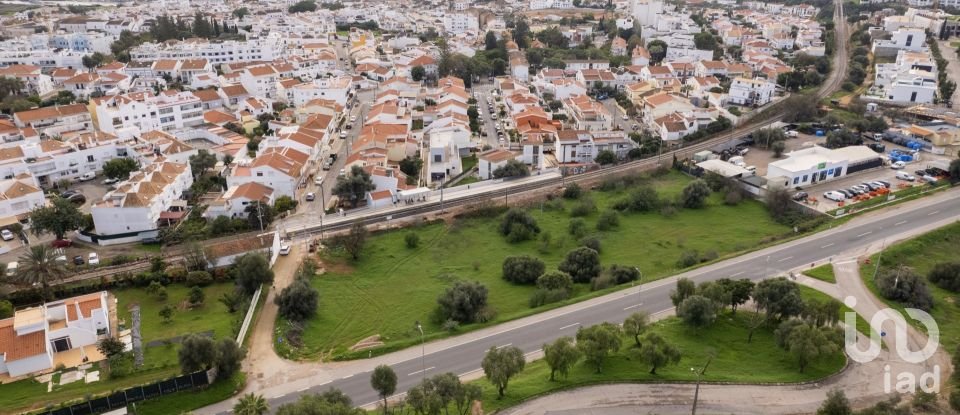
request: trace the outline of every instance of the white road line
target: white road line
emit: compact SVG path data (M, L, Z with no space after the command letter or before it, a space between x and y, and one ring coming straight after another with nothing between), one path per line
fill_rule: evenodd
M512 343L508 343L497 347L495 348L498 349L498 350L512 345Z
M927 216L931 216L939 213L941 211L937 210L939 211L934 211L927 214Z
M857 235L858 238L866 236L873 233L871 232L873 231L869 231L864 233L863 233L859 235Z
M327 381L325 382L324 382L316 386L321 386L331 383L331 381Z
M305 388L298 389L297 392L303 392L309 389L309 387L303 387Z
M434 369L436 367L428 367L428 368L410 373L409 372L408 376L411 376Z
M341 379L347 379L353 377L351 376L355 376L352 374L351 375L345 376Z
M623 310L627 310L639 307L642 304L635 304L637 305L633 305L626 307L624 307Z
M834 245L834 243L830 243L828 244L827 244L821 247L821 249L824 249Z
M731 277L735 277L741 275L745 273L746 272L742 271L731 275Z
M783 262L787 260L789 260L793 258L793 256L791 256L778 260L778 262Z
M564 330L575 326L577 326L581 323L577 322L579 323L575 323L565 326L561 327L560 330Z
M902 221L895 223L894 226L897 226L907 223L907 221Z

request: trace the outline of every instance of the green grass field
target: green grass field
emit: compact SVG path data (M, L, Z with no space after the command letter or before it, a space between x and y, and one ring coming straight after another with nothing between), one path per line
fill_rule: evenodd
M230 315L216 299L223 293L234 288L232 283L222 283L205 287L206 300L204 306L194 309L185 308L188 288L179 284L167 285L168 299L164 302L147 294L143 288L126 288L111 291L118 299L118 319L129 327L131 321L129 306L136 303L141 305L141 325L144 345L155 340L162 340L193 333L213 331L216 338L233 335L233 320L240 314ZM0 408L7 410L33 408L50 402L59 403L82 399L88 395L97 395L174 376L180 372L177 356L177 345L172 343L144 349L144 367L137 371L120 379L108 379L104 374L101 381L89 384L77 382L47 392L47 386L31 379L0 385ZM177 307L172 322L168 324L163 323L158 314L165 303Z
M136 404L135 409L131 414L136 415L143 415L184 414L196 409L225 400L242 390L245 384L246 378L244 372L237 372L226 381L218 381L206 389L176 393Z
M808 276L829 283L836 283L836 278L834 274L833 267L832 263L828 263L809 270L802 272Z
M862 263L860 268L861 276L871 292L891 307L905 316L903 304L881 297L873 279L879 258L880 271L888 267L892 268L902 265L910 266L918 273L925 277L935 264L942 262L957 261L960 244L960 223L955 223L886 248L881 254L872 255L870 264ZM953 353L960 342L960 307L957 303L957 293L942 289L928 281L927 285L934 299L934 307L929 312L939 326L940 334L940 342L948 353ZM925 332L926 328L914 319L906 318L910 323L920 330Z
M735 316L725 313L719 316L715 324L698 332L685 325L678 318L669 318L653 324L653 330L678 347L682 354L680 364L659 368L656 375L648 374L650 367L635 357L635 344L632 337L624 337L621 350L606 362L602 374L596 374L593 367L580 362L570 372L568 378L549 382L549 368L543 359L527 365L524 371L510 382L504 399L496 399L496 389L485 379L476 381L483 389L483 409L488 412L513 406L529 398L564 389L596 383L621 382L695 381L696 377L689 368L704 366L712 349L716 354L703 378L704 382L738 382L761 383L814 381L840 371L846 363L842 351L819 360L809 366L801 373L795 359L787 352L776 345L772 328L761 328L756 331L751 343L747 343L746 312L741 311Z
M531 207L530 211L552 242L544 251L539 240L509 245L497 231L498 218L458 220L452 225L437 223L380 234L370 238L360 260L354 262L333 251L323 258L328 274L313 278L313 284L320 292L319 315L307 323L304 332L304 346L296 350L280 348L281 353L290 357L304 359L341 355L359 340L379 333L386 345L374 353L398 348L420 340L413 323L418 320L425 323L424 329L430 339L447 335L430 317L438 295L456 279L481 281L488 288L490 303L497 312L494 324L544 310L528 308L528 299L534 287L512 285L501 278L502 260L508 256L522 254L538 256L553 270L566 253L578 245L578 240L568 235L569 211L578 201L566 201L564 211ZM720 195L712 195L708 207L698 210L679 210L672 218L655 213L621 215L619 228L601 233L594 231L598 212L586 218L588 226L601 240L601 261L604 266L618 264L640 267L645 283L680 272L676 263L684 250L697 250L702 254L711 251L722 257L757 246L769 237L787 234L791 230L772 221L759 201L745 201L737 206L723 206ZM689 180L686 176L672 173L652 181L663 196L675 197ZM627 193L621 190L590 193L601 211ZM409 232L417 233L422 241L417 249L408 249L403 238ZM593 294L586 285L577 285L571 303ZM460 327L460 332L480 326L470 325Z

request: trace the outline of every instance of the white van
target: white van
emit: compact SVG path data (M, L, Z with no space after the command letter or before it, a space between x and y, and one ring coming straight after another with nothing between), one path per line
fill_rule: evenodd
M916 179L915 176L903 171L898 171L895 176L898 179L908 181L913 181Z
M6 272L6 276L11 277L9 276L13 276L17 273L18 267L18 262L14 261L7 264Z
M86 172L81 175L78 179L80 182L87 181L95 179L97 173L93 172Z
M790 130L786 132L786 136L792 138L797 138L798 136L798 132L795 130Z

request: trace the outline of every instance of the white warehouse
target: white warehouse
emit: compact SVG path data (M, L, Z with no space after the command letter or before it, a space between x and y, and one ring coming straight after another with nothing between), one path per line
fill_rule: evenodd
M789 152L786 159L773 162L768 165L766 178L771 185L789 188L800 187L831 180L853 173L876 167L882 166L882 156L865 146L853 146L836 149L830 149L818 146Z

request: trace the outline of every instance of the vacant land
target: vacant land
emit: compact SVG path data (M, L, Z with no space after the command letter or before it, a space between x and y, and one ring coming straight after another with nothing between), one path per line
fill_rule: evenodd
M918 274L925 277L936 263L957 261L960 244L960 223L955 223L886 248L881 254L873 255L869 264L861 263L861 277L871 292L891 307L906 315L903 304L883 298L879 293L873 279L878 269L878 259L880 271L887 268L895 268L901 265L912 267ZM953 353L960 342L960 307L957 303L957 293L940 288L927 281L927 285L934 299L934 306L929 312L939 326L940 334L940 342L948 353ZM923 332L927 329L915 320L907 318L909 322Z
M807 276L829 283L836 283L836 278L833 269L833 263L828 263L817 267L803 272Z
M339 252L331 252L322 258L327 273L312 280L320 294L318 316L306 323L303 336L304 345L295 351L282 347L281 353L294 358L315 358L342 355L351 345L369 336L380 335L385 343L376 353L403 347L420 338L414 327L416 321L424 322L428 339L447 335L431 317L438 296L457 279L481 281L488 288L490 302L497 314L493 324L513 319L544 309L531 309L527 302L535 287L512 285L501 278L502 260L511 255L527 254L541 258L549 269L555 269L567 252L579 245L579 239L568 234L571 211L580 201L569 200L532 205L528 210L543 230L536 240L510 244L497 231L500 218L462 219L451 224L437 223L370 236L360 259L354 262ZM695 210L679 209L671 216L658 212L622 214L618 228L602 232L595 231L597 216L616 201L625 197L632 188L620 186L608 191L588 192L598 210L584 218L591 235L599 237L601 261L604 266L616 264L640 267L644 283L671 275L682 269L676 264L682 253L695 250L702 256L721 257L755 247L770 237L786 234L790 229L772 221L759 201L746 200L735 206L724 205L720 194L711 195L707 207ZM691 179L676 172L649 181L663 197L674 198ZM578 284L569 303L593 294L587 285ZM406 248L404 236L415 232L421 241L417 249ZM476 328L480 325L460 326L460 331ZM549 243L543 243L544 234L549 235Z
M145 347L143 368L121 378L107 378L106 372L101 372L101 381L88 384L77 382L62 387L58 386L51 392L47 393L47 384L28 379L0 386L0 408L11 411L37 407L49 403L62 403L129 387L179 375L180 370L177 359L177 339L191 333L209 333L218 338L233 335L233 321L238 316L227 313L226 307L218 302L217 298L223 293L234 288L233 283L221 283L203 288L206 298L205 305L192 309L186 306L188 288L179 284L167 285L168 299L163 301L149 294L142 288L125 288L111 291L118 299L118 320L129 328L131 321L129 306L138 303L141 308L141 328ZM163 323L158 311L168 303L176 309L171 323Z
M496 400L496 389L485 379L476 381L482 386L484 410L489 411L509 407L533 396L587 384L611 382L633 382L696 381L696 376L689 368L700 368L707 362L709 353L716 353L702 380L706 382L743 382L754 383L799 382L821 379L842 369L845 364L845 358L842 352L820 359L800 373L796 359L790 353L776 346L772 327L760 328L754 334L752 342L748 343L747 312L741 311L734 316L724 312L711 327L696 331L676 318L671 318L655 323L652 329L681 350L681 361L676 365L657 368L657 375L649 375L650 366L641 362L636 355L635 343L632 337L624 337L621 350L604 364L602 373L597 374L594 367L581 362L572 368L567 378L549 382L549 366L541 359L528 365L522 373L510 381L505 398Z

